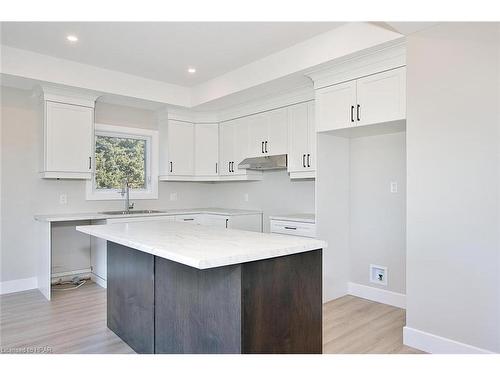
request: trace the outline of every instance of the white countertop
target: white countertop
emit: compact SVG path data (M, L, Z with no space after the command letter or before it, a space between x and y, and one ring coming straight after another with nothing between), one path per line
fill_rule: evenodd
M315 223L315 214L300 213L298 214L274 215L270 216L271 221L272 220L277 220L292 221L296 222Z
M263 211L234 209L212 208L193 208L191 209L159 209L160 213L149 213L135 214L119 215L105 214L96 212L80 213L49 214L41 215L35 215L34 217L36 221L55 222L73 221L86 220L94 220L115 218L132 217L157 216L165 216L189 214L210 214L226 216L261 214Z
M314 239L284 235L227 229L181 222L153 221L151 222L137 222L100 225L77 226L75 230L97 237L196 268L203 269L242 263L326 248L326 242Z

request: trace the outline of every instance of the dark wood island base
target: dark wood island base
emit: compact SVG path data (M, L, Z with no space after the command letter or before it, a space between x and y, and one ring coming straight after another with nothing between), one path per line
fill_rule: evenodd
M115 243L108 241L107 318L108 327L138 353L322 353L322 249L285 256L239 264L200 270Z

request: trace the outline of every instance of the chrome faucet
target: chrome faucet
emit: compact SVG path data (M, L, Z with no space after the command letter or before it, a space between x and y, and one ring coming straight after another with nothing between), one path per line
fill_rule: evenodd
M128 179L124 179L121 192L120 193L122 197L125 197L125 211L129 212L131 210L134 208L134 203L130 203L130 187Z

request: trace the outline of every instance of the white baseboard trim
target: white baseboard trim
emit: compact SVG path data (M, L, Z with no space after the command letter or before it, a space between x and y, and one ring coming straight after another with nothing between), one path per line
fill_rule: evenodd
M360 284L349 282L348 285L348 294L358 297L389 305L394 306L400 308L406 308L406 295L378 288L367 286Z
M19 279L0 282L0 295L6 294L35 289L38 287L37 277L30 277L32 278Z
M496 354L490 351L446 338L412 328L405 325L403 329L403 343L408 346L421 350L428 353L437 354Z
M107 281L97 275L93 273L91 273L90 277L92 281L99 285L100 286L104 288L107 288Z

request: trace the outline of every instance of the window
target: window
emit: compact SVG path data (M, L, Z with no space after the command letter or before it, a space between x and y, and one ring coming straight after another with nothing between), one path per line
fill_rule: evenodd
M129 185L131 199L158 199L158 175L158 132L149 130L96 124L95 129L95 146L94 171L92 180L87 183L87 199L94 200L122 199L121 191L127 181Z

